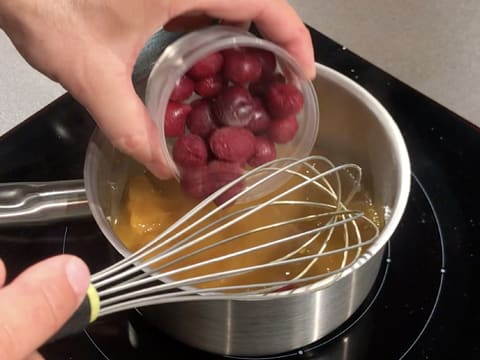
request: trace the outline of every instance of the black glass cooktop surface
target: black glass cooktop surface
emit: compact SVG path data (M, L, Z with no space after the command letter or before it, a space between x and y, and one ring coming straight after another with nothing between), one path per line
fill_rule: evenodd
M480 131L461 118L375 67L312 29L317 60L352 78L378 98L396 120L405 138L411 158L413 174L411 193L405 214L400 225L388 245L381 271L372 291L361 307L346 323L322 340L291 352L262 358L269 359L463 359L480 358L480 312L478 308L480 293L477 278L480 274L480 216L476 206L480 201L477 186L480 172L476 166L480 148ZM0 139L0 182L60 180L81 178L85 148L94 125L82 107L67 94L21 124ZM196 350L179 343L149 325L137 311L130 311L100 319L83 333L43 347L41 351L47 359L143 359L164 358L214 359L222 357ZM0 228L0 255L6 262L9 272L9 279L30 264L47 256L64 252L79 254L96 271L118 259L118 255L108 244L91 218L30 227Z

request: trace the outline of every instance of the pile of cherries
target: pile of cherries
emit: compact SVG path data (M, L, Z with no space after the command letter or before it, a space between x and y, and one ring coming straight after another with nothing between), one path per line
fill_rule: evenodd
M187 194L197 199L203 199L221 187L242 175L246 168L259 166L276 158L276 144L286 144L293 140L298 130L297 114L302 110L304 102L303 94L295 85L288 83L283 75L277 71L277 57L271 52L256 48L233 48L210 54L196 63L177 81L167 106L164 124L165 137L174 139L172 151L173 159L181 172L181 184ZM239 183L214 201L220 205L243 189L244 183Z

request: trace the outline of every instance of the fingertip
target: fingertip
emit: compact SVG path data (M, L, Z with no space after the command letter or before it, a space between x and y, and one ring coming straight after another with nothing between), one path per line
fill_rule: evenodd
M168 153L164 152L165 146L161 146L160 139L160 135L157 128L154 124L152 120L150 120L147 125L148 129L148 134L150 134L149 142L150 146L151 156L150 160L143 162L146 168L156 177L161 180L166 180L171 178L175 176L175 172L173 168L168 165L169 161L168 159L169 155Z
M305 66L306 71L306 75L310 80L314 80L316 76L316 71L315 62L311 63L311 62Z
M303 52L299 52L297 51L294 55L295 59L296 59L298 64L302 69L304 74L309 80L313 80L315 78L316 74L316 67L314 57L308 53L308 51Z
M304 66L306 75L310 80L314 80L316 76L316 63L314 58L312 54L312 58L309 60L307 62Z
M155 162L146 165L147 169L157 178L161 180L166 180L171 178L174 177L174 173L162 162Z
M287 50L291 52L297 60L303 69L307 77L311 80L315 77L316 73L314 52L312 40L310 32L306 26L302 24L298 33L297 41L293 41L287 45Z

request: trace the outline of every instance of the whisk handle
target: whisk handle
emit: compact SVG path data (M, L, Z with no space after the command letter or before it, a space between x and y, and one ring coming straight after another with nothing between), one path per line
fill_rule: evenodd
M51 343L61 339L80 332L97 319L100 308L100 300L97 292L93 285L90 285L87 291L85 298L81 304L71 317L64 325L47 343Z

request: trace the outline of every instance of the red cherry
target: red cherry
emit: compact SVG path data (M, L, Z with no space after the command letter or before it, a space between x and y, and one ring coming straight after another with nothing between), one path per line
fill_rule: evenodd
M166 137L176 137L180 136L184 134L186 118L189 113L190 113L191 109L190 105L172 101L169 101L166 109L164 123L164 129Z
M187 99L192 95L194 88L195 85L193 81L188 77L184 75L178 79L172 92L170 98L170 100L175 101L183 101Z
M178 138L175 143L173 147L172 152L173 158L178 167L185 168L198 167L207 164L208 156L208 151L207 146L204 141L200 136L193 134L187 134Z
M267 130L270 124L271 120L269 115L263 106L259 98L254 98L254 104L255 104L253 116L251 120L247 125L246 128L250 130L255 134L260 134Z
M276 149L274 144L268 138L264 137L257 137L255 143L255 154L249 159L248 164L253 167L259 166L270 161L274 160L276 157Z
M263 77L257 81L250 84L249 86L249 90L253 96L261 97L263 98L266 94L271 84L276 82L285 83L286 81L285 77L280 73L275 73L269 78L263 78Z
M230 127L224 127L214 131L211 136L209 142L210 148L213 153L218 159L239 163L245 163L255 152L255 137L252 132L244 128Z
M189 169L183 172L181 179L181 185L183 190L190 196L196 199L203 199L243 174L243 168L237 163L233 163L222 161L214 160L207 165ZM218 205L226 201L239 192L244 188L244 182L240 182L215 199L215 203Z
M237 84L246 84L250 82L255 81L260 78L262 70L262 65L259 59L255 55L243 49L228 49L223 52L224 56L224 63L223 72L225 79L229 80Z
M213 110L219 122L224 125L241 127L247 125L253 117L255 104L253 99L247 89L237 85L235 85L224 89L219 95L213 105Z
M191 133L198 135L205 139L217 128L214 115L211 109L211 104L207 100L199 99L191 104L192 109L188 116L186 120L187 126Z
M204 78L200 80L195 83L195 92L199 95L203 97L212 97L218 95L224 86L224 80L220 74L215 74L215 75Z
M230 182L235 180L243 174L243 170L240 164L216 160L213 160L208 165L208 171L211 187L212 185L212 193L217 190L226 185ZM233 186L224 192L214 200L215 204L220 205L227 201L244 189L245 185L243 181L240 181L239 183Z
M207 165L199 167L190 168L182 172L181 179L180 183L184 192L188 195L196 199L203 199L212 193L212 187L209 181L208 173L208 169Z
M273 118L284 118L293 116L300 112L304 103L304 97L300 90L292 84L284 84L276 82L270 85L266 95L266 103L269 111Z
M285 118L272 121L271 125L267 132L268 136L272 141L276 143L283 144L290 142L295 136L298 130L298 123L295 117L289 117Z
M216 52L207 56L199 61L194 65L190 69L187 74L195 80L199 80L207 77L212 76L219 72L222 67L224 61L222 53Z
M250 48L249 51L252 54L260 61L262 70L261 75L262 78L271 78L276 70L276 58L274 54L270 51L258 48Z

